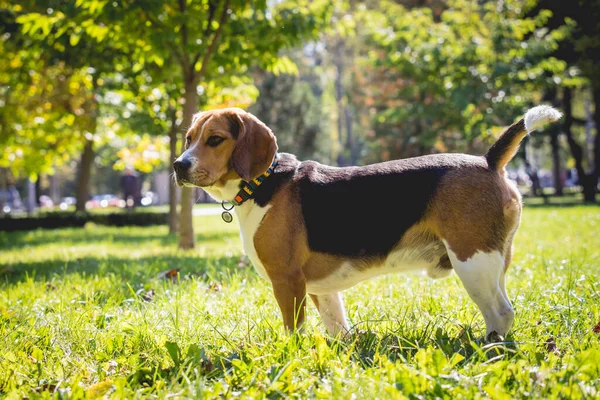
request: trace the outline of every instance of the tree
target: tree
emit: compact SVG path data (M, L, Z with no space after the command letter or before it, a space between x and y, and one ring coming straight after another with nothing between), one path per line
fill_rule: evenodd
M291 68L289 59L277 57L279 50L300 43L303 38L316 37L321 22L326 20L326 2L280 2L273 7L268 7L266 2L260 1L255 3L244 0L233 0L217 1L213 0L195 1L178 0L176 4L159 1L133 1L126 3L100 4L96 1L86 2L78 1L78 5L95 26L108 27L113 36L112 41L135 42L133 69L142 69L147 62L163 65L167 61L177 63L181 70L176 84L181 89L184 106L181 126L185 131L191 124L193 115L198 111L200 98L208 83L225 75L246 75L252 65L257 65L265 68L284 70ZM193 198L191 189L182 189L180 228L180 248L192 248L194 244L192 217Z
M93 102L89 93L91 85L90 76L86 71L71 67L62 60L53 59L53 50L31 38L38 30L47 31L50 25L37 25L28 32L23 32L18 20L22 7L17 5L4 5L0 10L2 33L0 41L0 53L3 59L11 61L0 65L0 114L3 122L0 127L0 143L4 150L0 155L0 167L11 168L13 175L26 175L32 181L36 181L40 173L52 174L55 168L65 164L80 149L81 141L89 134L93 122L90 117Z
M170 177L173 173L172 161L177 157L178 151L177 146L180 129L181 113L179 105L180 91L173 77L175 71L152 64L147 64L145 68L137 73L131 74L125 78L119 75L120 79L114 82L115 93L119 98L118 104L112 107L112 114L118 117L119 124L126 127L129 133L135 135L145 131L154 136L164 136L167 132L169 143L169 155L165 159L169 169ZM178 189L175 185L169 184L169 233L178 233L179 222L177 210L177 193ZM125 113L119 109L123 107L124 103L126 107ZM152 76L161 78L155 80Z
M298 50L290 54L290 58L300 67L296 74L284 74L276 75L270 72L261 70L255 74L259 95L255 103L250 107L250 111L261 118L264 123L270 127L277 136L278 144L280 151L287 151L295 153L300 159L312 158L322 162L330 163L335 161L332 151L334 141L331 134L327 100L327 71L322 64L322 54L313 49L308 48Z
M97 97L102 96L104 79L113 71L126 54L115 47L100 45L109 32L106 27L89 24L77 25L78 9L67 1L56 1L51 4L56 10L42 3L31 1L27 1L3 7L1 13L6 22L2 25L9 38L7 42L13 49L19 49L23 59L28 58L39 64L28 70L35 74L40 73L44 78L49 70L62 70L56 80L48 81L48 87L53 90L62 90L62 101L51 100L47 91L42 93L40 98L57 119L69 122L68 126L75 129L59 129L55 122L48 122L54 125L41 130L45 136L50 132L56 132L54 136L78 145L73 148L82 149L80 161L77 191L77 209L84 212L89 193L89 186L94 158L94 143L97 132L100 107ZM31 115L15 116L12 126L19 127L26 121L32 121ZM58 154L64 157L73 155L61 149ZM28 93L20 93L27 98L33 97ZM38 155L44 151L33 151Z
M600 44L598 40L600 36L600 28L597 22L600 15L600 1L596 0L588 1L580 0L569 3L569 7L558 0L540 0L537 6L531 11L532 15L546 9L553 11L552 17L548 22L548 36L557 31L568 29L569 34L553 54L557 58L567 63L568 67L559 82L562 87L562 104L565 115L563 122L563 130L573 158L583 193L585 202L595 202L598 183L600 176ZM573 115L573 91L577 89L589 90L595 106L592 118L595 126L592 155L587 161L588 167L586 172L585 164L585 152L583 147L577 139L574 130L576 125L584 125L586 121Z
M547 80L562 73L565 64L547 56L557 45L558 33L539 39L535 36L527 36L543 25L551 13L543 12L531 18L523 18L520 1L506 1L501 4L458 0L449 2L447 7L437 17L428 9L417 8L408 10L392 2L382 0L380 10L369 10L361 16L366 34L365 41L369 49L365 54L364 73L357 73L356 98L369 105L369 112L373 126L372 142L377 159L384 159L417 155L433 151L483 151L489 144L491 134L524 111L536 99Z
M135 75L130 75L125 80L121 78L107 85L116 89L106 94L113 98L118 97L117 105L109 106L110 101L106 101L108 114L113 116L108 124L112 130L118 132L125 137L131 136L139 138L140 133L145 132L154 136L164 136L168 131L169 147L169 156L164 158L167 162L172 177L173 171L172 161L180 154L177 146L182 115L179 105L180 101L180 92L172 73L166 68L158 69L156 65L147 65L144 70ZM210 82L201 97L202 103L209 107L246 107L253 102L257 95L255 87L246 79L229 76ZM169 222L170 234L178 231L179 221L176 202L178 188L172 183L169 187ZM140 157L135 157L136 152L127 153L131 164L138 169L143 171L152 167L148 162ZM135 164L136 159L140 161L139 168ZM124 154L128 149L122 149Z
M49 66L37 60L35 54L28 54L8 52L5 47L1 53L3 57L12 57L12 61L0 67L2 86L0 90L1 111L3 123L0 127L0 143L4 150L0 155L0 166L10 168L15 176L22 174L36 180L39 173L52 173L54 167L59 166L70 160L71 156L78 148L80 138L88 128L89 120L84 117L77 119L72 111L84 114L86 78L78 71L73 71L61 66ZM72 135L62 135L66 131L72 132Z

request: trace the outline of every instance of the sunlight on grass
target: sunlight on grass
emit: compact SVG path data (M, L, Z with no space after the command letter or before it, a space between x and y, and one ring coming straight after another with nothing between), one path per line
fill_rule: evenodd
M195 251L177 252L177 237L168 235L167 227L117 228L88 225L84 228L0 234L0 395L10 398L67 395L73 398L109 395L116 398L156 396L195 397L243 396L248 397L313 397L402 398L411 395L445 398L477 397L490 398L579 398L600 396L600 336L592 331L600 319L600 207L527 208L515 244L515 254L508 275L508 290L517 314L514 329L504 345L484 346L479 339L485 331L483 320L453 273L448 279L433 281L420 275L386 276L360 284L345 293L349 317L358 335L344 341L327 338L313 306L309 305L309 323L303 336L286 335L269 285L240 259L242 252L236 224L224 224L218 216L196 218L198 247ZM160 272L179 269L179 276L173 281L159 278Z

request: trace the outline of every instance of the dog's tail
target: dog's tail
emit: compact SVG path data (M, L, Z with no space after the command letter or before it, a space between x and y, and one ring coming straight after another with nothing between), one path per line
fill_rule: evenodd
M562 114L558 111L550 106L543 105L532 108L528 110L524 117L506 129L485 155L489 168L494 170L501 171L515 155L522 140L526 135L539 128L547 123L556 121L561 118Z

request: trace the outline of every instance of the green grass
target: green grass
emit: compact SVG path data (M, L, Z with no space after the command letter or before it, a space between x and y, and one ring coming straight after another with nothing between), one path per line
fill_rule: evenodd
M303 336L285 334L270 286L249 267L240 266L241 247L235 224L223 224L219 216L196 218L198 249L186 252L176 251L177 237L169 236L165 227L121 228L90 226L85 228L0 234L0 397L15 398L147 397L170 398L258 397L415 398L600 398L600 336L592 331L600 319L600 207L528 207L515 243L516 251L508 276L508 290L516 310L515 325L505 344L486 345L480 341L485 329L482 318L455 276L435 281L416 275L386 276L360 284L345 293L349 317L358 334L344 341L327 338L312 303L309 307L309 321ZM173 268L181 270L176 283L158 278L160 272Z

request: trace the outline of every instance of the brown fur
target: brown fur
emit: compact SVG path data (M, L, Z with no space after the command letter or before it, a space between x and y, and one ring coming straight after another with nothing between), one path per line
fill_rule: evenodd
M254 244L258 255L272 283L274 294L280 307L286 328L291 329L301 325L305 317L306 278L303 269L309 256L306 233L303 227L296 196L290 191L289 186L277 193L272 202L272 207L264 218L254 237Z
M197 162L196 168L192 170L187 178L190 184L201 187L212 186L236 178L241 178L247 181L257 177L269 167L277 150L276 139L269 128L253 116L240 109L225 109L205 112L196 117L186 136L186 149L195 146L192 156ZM225 139L218 147L207 146L206 142L212 136L217 136Z
M232 155L232 166L242 179L246 181L252 180L262 174L270 165L277 151L277 146L276 139L271 130L263 123L254 117L247 113L232 113L227 116L238 124L239 134L234 151Z
M431 203L423 222L413 227L404 234L394 251L410 248L431 249L422 254L423 259L430 261L438 259L438 270L448 270L452 268L449 258L440 240L444 238L460 260L466 260L478 251L499 251L506 255L506 269L510 261L510 249L513 237L519 222L521 209L520 194L498 174L483 167L479 170L459 171L448 174ZM270 209L256 233L254 241L256 250L273 284L274 292L281 309L286 327L291 329L305 319L306 282L325 278L340 268L346 257L309 251L306 235L297 197L292 184L287 184L272 200ZM365 258L351 260L357 271L380 266L384 260L380 258ZM427 246L440 241L440 246L435 249ZM317 296L311 296L314 303L318 306Z
M490 168L498 171L502 171L508 163L514 157L518 150L520 143L527 134L524 119L521 119L505 130L495 143L494 143L485 156L486 159Z
M440 238L447 241L452 251L456 253L459 260L464 261L471 257L478 251L488 252L499 251L503 253L512 234L516 228L521 211L520 194L499 174L486 168L482 165L479 170L470 170L466 172L459 170L448 173L444 178L431 204L431 213L430 217L435 231Z

